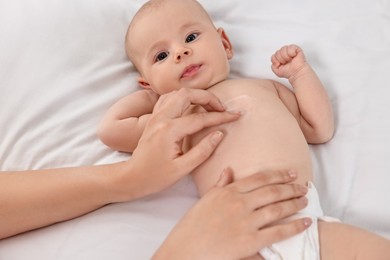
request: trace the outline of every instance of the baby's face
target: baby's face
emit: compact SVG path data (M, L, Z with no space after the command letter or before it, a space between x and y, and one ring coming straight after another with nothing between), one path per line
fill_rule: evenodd
M146 11L139 16L130 30L130 42L127 47L141 75L139 82L144 88L150 88L160 95L181 88L188 88L205 89L227 78L229 71L229 60L232 56L231 45L226 35L222 29L217 30L201 9L191 1L179 0L170 0L159 6Z

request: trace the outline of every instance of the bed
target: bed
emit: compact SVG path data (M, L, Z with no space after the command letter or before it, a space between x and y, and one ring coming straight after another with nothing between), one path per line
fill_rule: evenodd
M324 210L327 214L390 238L390 114L390 88L388 76L390 72L390 0L298 1L233 0L217 1L199 0L210 13L217 25L225 28L234 46L235 56L231 63L233 77L264 77L276 79L270 68L270 56L282 45L296 43L304 49L308 59L324 83L332 100L336 119L336 131L331 143L310 146L315 169L315 180ZM96 136L96 128L104 112L118 99L137 89L136 78L137 74L125 54L123 43L127 26L132 16L145 0L76 1L44 0L39 1L17 0L13 1L0 1L0 166L1 170L20 170L110 163L129 159L129 154L112 151L101 143ZM117 259L149 259L173 226L198 199L191 178L186 177L166 191L132 202L110 205L78 218L0 241L0 259Z

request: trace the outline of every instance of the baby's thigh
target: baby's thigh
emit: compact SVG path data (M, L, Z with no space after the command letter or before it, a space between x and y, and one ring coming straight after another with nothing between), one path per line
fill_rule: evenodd
M341 223L318 221L321 260L328 260L369 259L382 260L390 259L390 240L389 240L367 231L353 226Z

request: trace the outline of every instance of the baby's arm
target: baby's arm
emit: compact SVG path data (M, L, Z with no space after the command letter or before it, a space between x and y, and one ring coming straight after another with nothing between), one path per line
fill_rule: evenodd
M133 152L137 145L140 137L158 99L158 95L153 93L151 90L140 90L123 98L114 104L105 114L98 128L98 135L102 142L111 148L115 150L127 152Z
M302 50L296 44L283 47L272 56L272 70L277 76L287 78L292 86L295 97L293 101L289 90L279 83L274 83L282 100L287 106L296 104L300 115L298 118L300 125L308 143L322 143L331 139L334 131L334 121L331 103L324 87L314 71L306 61Z

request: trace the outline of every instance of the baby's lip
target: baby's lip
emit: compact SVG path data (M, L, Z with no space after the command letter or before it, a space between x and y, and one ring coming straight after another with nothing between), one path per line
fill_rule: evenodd
M188 78L192 77L196 75L200 69L202 65L197 64L195 65L194 64L187 66L183 71L182 76L181 74L181 78Z

